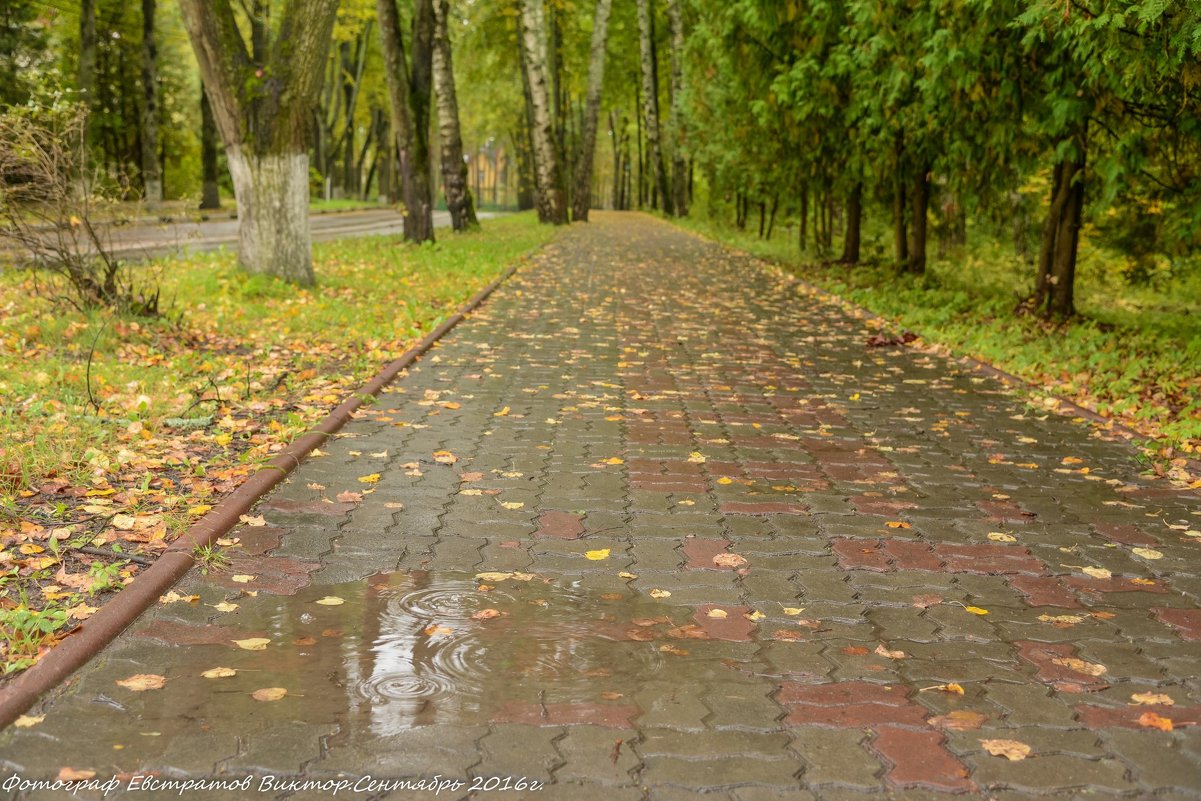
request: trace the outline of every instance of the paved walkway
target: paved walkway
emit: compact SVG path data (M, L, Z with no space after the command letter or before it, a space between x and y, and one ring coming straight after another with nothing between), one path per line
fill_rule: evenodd
M818 300L753 262L640 215L599 215L591 225L574 226L264 503L239 538L229 570L190 577L177 591L200 599L159 605L42 708L44 722L0 734L0 763L27 776L55 776L63 766L107 776L153 770L160 778L262 775L317 781L435 777L465 783L436 797L506 798L639 800L925 799L955 792L994 798L1201 798L1201 542L1198 497L1139 479L1129 446L1100 440L1090 426L1025 406L990 380L911 349L866 348L872 329L861 317ZM330 798L332 785L298 790L269 782L272 792L190 791L185 798ZM430 798L433 791L375 787L338 798ZM165 687L137 692L117 682L145 672L166 677ZM541 791L490 789L485 778L547 785ZM278 700L254 700L253 691L286 689ZM201 676L217 667L238 671L221 679Z

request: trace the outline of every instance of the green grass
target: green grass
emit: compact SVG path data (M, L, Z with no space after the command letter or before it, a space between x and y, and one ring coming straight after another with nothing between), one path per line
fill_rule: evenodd
M1179 265L1183 274L1146 286L1128 286L1121 277L1122 258L1093 243L1087 230L1081 244L1077 288L1078 318L1059 326L1016 311L1019 300L1030 292L1034 268L1015 256L1011 247L972 227L967 247L941 258L932 256L926 276L903 275L887 263L891 254L891 233L868 225L862 252L866 263L853 267L828 263L812 253L799 253L795 229L778 229L772 241L703 218L680 221L680 225L779 264L801 278L857 304L960 355L969 355L1010 371L1048 391L1130 424L1158 440L1156 450L1167 459L1201 449L1201 320L1195 311L1201 307L1201 265Z

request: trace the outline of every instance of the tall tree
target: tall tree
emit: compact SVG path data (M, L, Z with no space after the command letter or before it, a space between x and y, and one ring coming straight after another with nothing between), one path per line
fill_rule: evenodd
M669 193L667 176L663 158L659 117L659 101L657 67L655 51L652 0L637 0L637 12L639 35L639 46L642 88L643 116L645 120L648 154L655 195L665 211L671 212L671 197Z
M206 91L202 85L201 90L201 132L202 192L199 208L203 210L220 208L217 130Z
M521 0L520 27L520 43L529 93L531 120L530 128L535 178L535 201L540 221L557 225L567 223L567 211L560 178L561 173L556 144L547 69L547 33L543 0Z
M671 40L671 144L672 164L671 187L672 197L671 206L677 216L686 216L688 211L688 179L683 137L684 129L684 84L683 63L685 44L685 36L681 0L668 0L667 6Z
M464 158L452 58L452 47L449 34L449 0L436 0L433 63L434 88L438 117L441 168L444 192L454 231L460 231L478 227L472 194L468 185L468 168Z
M155 39L155 22L156 0L142 0L142 52L141 75L143 98L141 113L141 165L144 199L152 208L163 200L163 186L159 160L157 54Z
M575 186L573 200L573 219L586 221L591 204L591 193L596 142L604 75L608 26L612 0L597 0L595 10L592 33L585 115L581 141L575 173Z
M308 210L309 195L308 182L307 128L319 93L338 0L292 0L284 7L277 34L261 67L256 66L240 30L230 0L181 0L181 9L206 88L217 128L223 140L237 200L239 227L238 260L243 268L302 284L313 283Z
M416 0L412 23L412 63L408 63L396 0L377 0L377 11L392 118L392 126L396 142L404 210L404 237L411 242L434 241L432 191L429 152L429 121L434 30L435 25L433 0Z
M80 0L80 42L77 85L81 101L88 107L89 111L94 110L96 102L96 69L97 47L96 16L97 0ZM87 128L85 127L85 142L87 137ZM86 120L84 125L90 127Z

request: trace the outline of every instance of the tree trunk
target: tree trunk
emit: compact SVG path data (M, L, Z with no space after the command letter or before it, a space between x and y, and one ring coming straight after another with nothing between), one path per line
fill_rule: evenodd
M1050 204L1041 242L1033 301L1034 308L1044 308L1049 305L1051 280L1056 251L1056 241L1060 227L1060 221L1070 193L1070 180L1065 181L1064 177L1067 170L1067 162L1060 161L1054 165Z
M847 264L856 264L860 261L861 239L862 195L862 182L856 182L849 195L847 203L847 220L842 261Z
M468 185L468 166L464 160L448 23L449 0L437 0L435 7L435 24L433 62L434 88L437 106L443 188L454 231L462 231L478 227L472 194Z
M684 90L683 65L685 38L680 0L668 0L667 7L671 39L671 99L672 207L677 217L687 216L689 200L689 167L685 158L683 98Z
M765 239L770 240L774 229L774 225L778 209L779 199L778 195L773 195L766 232Z
M1074 281L1084 200L1084 178L1085 158L1082 150L1077 160L1069 164L1065 174L1065 181L1070 187L1066 203L1060 218L1059 230L1056 237L1056 247L1050 282L1050 297L1047 309L1049 316L1062 320L1074 316Z
M800 191L799 206L798 239L799 249L802 253L806 250L807 240L808 216L808 206L809 194L807 185L803 184Z
M652 187L652 208L657 208L656 197L662 200L664 212L672 213L667 176L662 153L659 114L657 68L654 46L654 33L651 0L637 0L637 16L639 35L643 104L643 114L645 121L648 155L653 182Z
M547 42L543 0L521 0L521 40L532 108L531 130L533 143L532 153L535 178L535 198L540 221L557 225L567 223L567 211L561 188L560 169L555 141L550 92L546 71Z
M609 123L610 137L613 150L613 165L614 163L612 186L612 208L619 211L622 207L621 202L622 175L623 171L622 152L624 125L619 129L616 123L616 113L610 109L609 116Z
M640 86L636 78L633 82L635 95L635 102L634 115L636 127L637 183L637 206L639 210L643 208L646 196L645 165L643 142L644 141L642 115L640 110L642 105L641 100Z
M180 6L211 106L215 125L224 140L238 203L239 233L238 257L242 268L304 284L313 283L308 215L308 159L305 147L307 132L320 91L338 0L291 0L284 8L267 64L258 69L248 52L229 0L181 0Z
M433 28L431 0L418 0L413 19L413 61L411 73L407 62L395 0L377 0L377 13L391 112L403 201L404 238L412 242L433 241L432 206L429 173L428 131L429 73L431 68Z
M163 185L159 162L158 141L157 58L155 40L155 20L156 0L142 0L142 53L141 76L143 92L143 101L141 119L141 166L145 202L152 208L163 201Z
M226 151L238 203L239 232L238 261L250 272L270 275L299 284L311 284L313 280L308 210L308 156L304 150L283 154L265 154L246 153L234 148Z
M908 263L908 248L906 210L907 203L906 190L903 174L899 169L894 179L893 214L894 240L894 251L897 264L904 268Z
M201 150L202 172L202 194L199 209L220 209L218 156L217 145L217 133L206 91L202 85L201 92Z
M907 272L921 274L925 272L927 260L928 209L929 205L930 187L929 167L924 163L919 165L915 178L912 204L911 235L909 246L909 257L905 267Z
M605 62L608 24L612 0L597 0L594 17L588 78L586 105L579 158L575 172L575 187L573 201L573 219L586 221L591 204L591 190L597 130L601 103ZM615 172L620 163L615 150L618 144L614 135Z

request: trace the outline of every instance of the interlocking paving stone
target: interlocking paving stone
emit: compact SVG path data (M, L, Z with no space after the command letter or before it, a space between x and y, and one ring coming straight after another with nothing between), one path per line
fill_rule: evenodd
M551 244L258 506L269 525L241 528L237 573L190 574L181 589L202 601L158 606L34 710L44 722L0 733L0 768L50 778L63 768L199 777L252 771L314 779L366 775L463 780L520 776L547 782L546 790L495 795L573 801L929 799L963 793L1002 800L1031 797L1201 798L1201 642L1201 542L1173 526L1201 527L1198 495L1140 475L1132 447L1072 418L1030 409L1018 396L956 362L913 348L867 348L881 324L752 260L640 215L599 214ZM981 739L1015 739L1032 747L1030 758L1012 762L984 751ZM137 693L115 683L138 672L166 675L166 688ZM1175 704L1132 705L1134 693L1166 693ZM282 700L256 701L251 693L274 686L289 690ZM233 640L268 638L265 650L244 651ZM387 799L431 798L426 791L394 790ZM308 790L275 795L297 801L329 795ZM202 670L233 667L236 675L208 680ZM461 788L438 797L493 797Z

